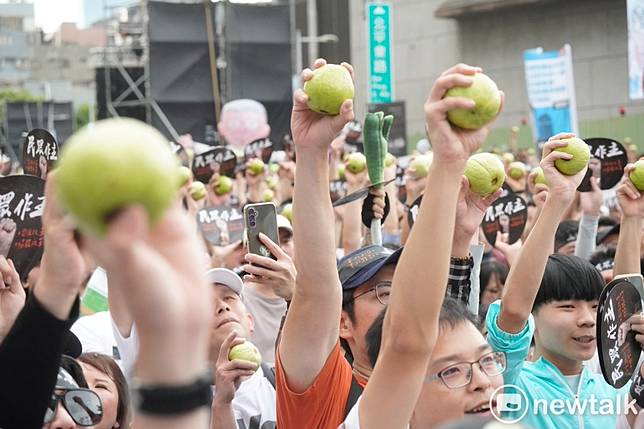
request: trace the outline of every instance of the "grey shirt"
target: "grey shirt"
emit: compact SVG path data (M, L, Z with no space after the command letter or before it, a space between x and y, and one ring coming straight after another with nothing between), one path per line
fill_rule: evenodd
M247 308L253 316L254 322L254 331L251 336L250 341L257 346L262 356L263 361L270 366L274 366L275 362L275 345L282 317L286 312L287 307L285 299L279 298L266 298L255 291L251 286L245 285L243 292L243 300Z

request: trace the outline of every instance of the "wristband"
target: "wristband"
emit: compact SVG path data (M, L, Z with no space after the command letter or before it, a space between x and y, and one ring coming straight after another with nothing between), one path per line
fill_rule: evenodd
M186 413L202 407L210 407L212 403L212 374L210 370L192 382L182 385L143 384L133 379L131 391L133 405L142 413L158 415L170 415Z

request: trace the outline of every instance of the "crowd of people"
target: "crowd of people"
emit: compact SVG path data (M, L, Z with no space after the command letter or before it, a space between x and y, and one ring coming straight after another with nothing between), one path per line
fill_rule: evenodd
M460 64L445 71L433 84L423 109L432 160L425 175L407 168L403 182L396 181L396 163L386 168L384 193L373 188L371 198L333 207L329 184L343 179L349 194L369 186L368 173L346 167L349 141L357 136L352 100L345 100L337 116L321 115L310 110L303 90L294 92L290 140L276 169L240 172L230 192L215 192L218 173L211 178L206 199L193 200L186 182L179 199L159 222L151 224L142 206L125 207L111 217L106 236L81 235L57 199L55 169L47 175L43 220L44 252L38 268L24 285L11 259L0 257L0 429L134 428L289 429L370 429L483 428L497 416L495 396L504 384L526 391L529 405L537 399L632 401L626 412L596 414L577 409L556 416L530 409L517 424L527 428L644 428L638 412L644 404L644 369L638 366L631 383L617 390L605 381L598 360L597 309L602 288L619 274L641 274L644 198L627 177L634 165L626 165L623 178L609 197L591 177L591 192L577 192L587 169L571 176L560 173L554 162L572 157L558 150L572 134L558 134L545 143L540 154L525 150L512 153L533 171L518 179L507 178L508 188L528 202L527 222L520 239L512 241L506 231L499 231L493 244L480 232L484 215L504 191L483 197L472 192L464 172L467 159L482 148L490 129L464 130L449 124L447 111L474 108L472 99L443 96L452 87L470 85L479 68ZM204 207L245 205L269 200L282 209L278 219L279 243L259 234L272 257L249 253L243 241L221 240L216 246L201 234L196 217ZM98 269L107 281L109 311L81 315L80 297ZM262 365L229 357L230 349L249 340L261 351ZM383 245L372 243L363 211L382 220ZM644 316L635 313L627 326L644 348ZM413 225L409 212L422 194ZM548 184L535 183L540 165ZM308 68L301 73L304 83L313 76ZM411 156L428 156L426 147ZM320 58L312 68L327 64Z

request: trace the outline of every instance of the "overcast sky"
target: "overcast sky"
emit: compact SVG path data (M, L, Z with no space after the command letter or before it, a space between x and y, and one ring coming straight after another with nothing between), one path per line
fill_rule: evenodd
M35 22L36 26L42 27L46 33L50 33L54 32L62 22L76 22L82 25L83 15L82 0L34 0L35 8Z

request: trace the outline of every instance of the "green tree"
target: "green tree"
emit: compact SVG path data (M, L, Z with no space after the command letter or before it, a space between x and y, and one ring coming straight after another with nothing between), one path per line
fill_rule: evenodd
M90 110L93 107L88 104L82 104L77 108L75 115L75 120L76 130L81 128L89 123L91 118L90 115ZM94 112L94 117L96 116L96 112Z
M3 124L6 112L6 102L33 102L44 101L44 97L35 96L26 90L22 89L0 88L0 124Z

